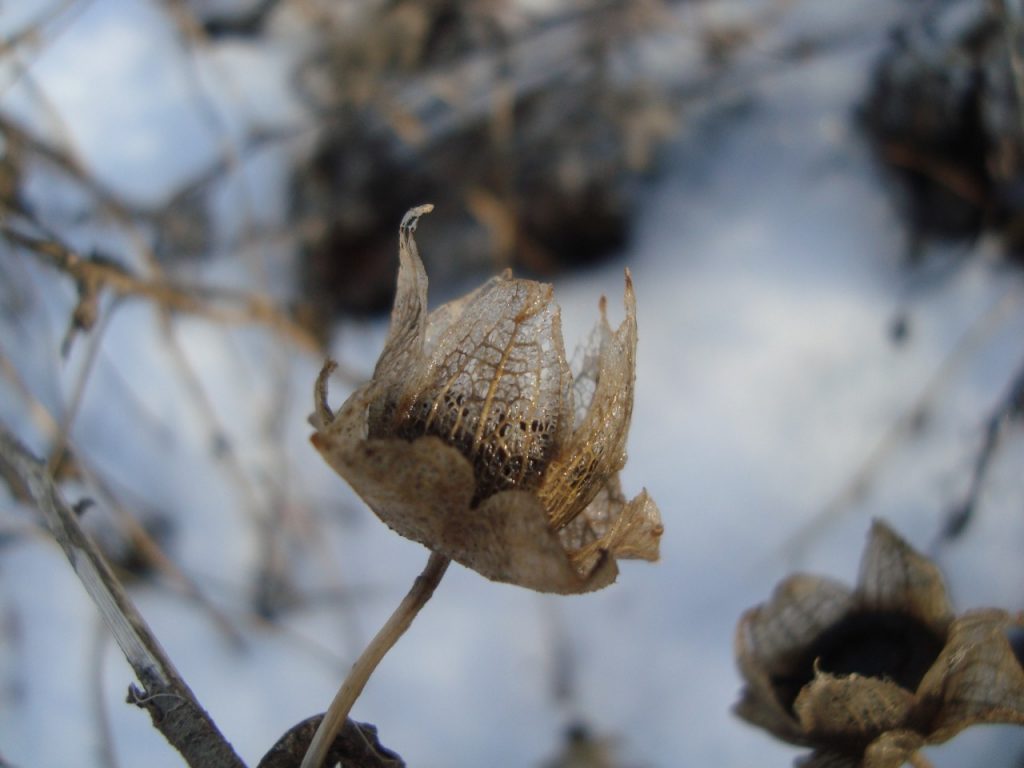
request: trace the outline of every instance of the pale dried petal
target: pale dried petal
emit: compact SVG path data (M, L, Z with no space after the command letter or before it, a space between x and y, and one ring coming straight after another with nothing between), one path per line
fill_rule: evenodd
M819 636L849 613L855 605L852 593L845 585L827 578L804 574L797 574L787 578L777 586L768 602L748 611L741 620L737 640L737 651L741 666L755 665L764 669L768 674L776 677L792 673L794 665L802 662L809 648Z
M448 329L458 321L467 307L474 303L480 295L492 290L494 283L512 281L512 270L506 270L500 275L492 278L482 285L465 295L442 305L430 313L427 318L425 343L424 348L425 355L429 358Z
M579 378L593 383L593 391L586 414L573 432L570 440L550 464L538 493L556 530L565 526L587 507L610 477L618 472L625 464L625 444L632 412L637 335L635 296L630 275L627 269L625 279L625 318L614 334L608 326L604 299L601 304L601 318L597 335L599 348Z
M609 557L600 558L587 572L579 572L571 563L557 535L548 526L545 511L534 494L520 491L504 491L489 497L471 514L466 516L467 531L471 533L473 544L460 561L493 580L518 584L539 591L566 594L585 592L602 588L614 582L618 572L614 560Z
M793 744L806 746L810 744L792 714L778 703L772 692L770 679L762 674L758 674L753 678L747 678L748 683L741 692L739 700L732 707L734 714L752 725L767 731L779 739Z
M925 741L920 734L909 730L893 730L883 734L868 746L864 754L863 763L864 768L900 768L910 761L916 752L925 745Z
M422 353L427 317L427 292L428 280L413 236L420 217L432 210L433 206L428 204L412 209L405 214L400 225L399 271L388 336L375 368L373 380L379 382L385 381L391 383L401 381L408 371L419 366Z
M823 578L800 574L789 577L778 585L770 601L745 612L738 624L735 639L735 655L746 685L734 710L739 717L772 733L779 738L797 744L809 744L791 709L800 689L811 679L810 660L806 658L808 647L826 629L846 615L853 605L852 593L843 584Z
M827 743L830 739L866 745L883 732L903 726L910 714L914 701L912 694L891 681L857 675L836 676L818 671L813 681L803 687L794 704L794 711L804 731L811 740Z
M432 349L427 363L417 371L408 372L405 384L377 422L371 422L371 436L395 436L410 439L429 434L437 436L463 453L473 466L477 484L474 504L499 490L536 488L551 457L562 447L571 427L571 377L562 347L559 312L550 287L530 280L493 279L457 312Z
M947 740L966 727L978 723L1024 724L1024 672L1007 639L1006 632L1013 623L1021 624L1021 617L1015 622L1005 612L997 610L982 610L965 614L952 623L947 644L920 686L919 697L926 705L937 707L929 737L929 742L938 743Z
M605 542L602 546L617 559L639 559L654 563L660 558L660 538L664 531L659 508L644 488L637 496L626 504L619 514L615 524L610 527L604 538Z
M327 432L313 435L313 442L330 466L341 475L386 524L401 535L437 550L445 535L445 522L453 510L468 509L475 485L471 466L459 452L433 437L410 442L392 439L343 439L342 434L347 414L344 406Z
M596 564L609 555L615 558L657 560L659 556L659 543L663 528L658 507L644 490L628 504L622 494L617 476L607 482L587 508L559 532L562 544L579 572L584 575L593 570Z
M476 486L471 465L461 453L432 435L412 441L396 439L352 439L359 432L360 414L365 412L365 393L359 392L348 400L325 431L313 435L313 442L331 466L342 476L385 523L402 536L419 542L492 579L546 592L579 593L604 587L614 581L617 571L611 558L597 564L585 575L574 569L557 535L548 526L545 511L534 494L518 491L496 493L474 508L470 503Z
M914 617L926 624L934 632L940 635L945 632L953 613L940 571L933 562L915 551L885 523L876 520L873 524L868 543L861 560L857 592L862 607L872 611L900 613Z

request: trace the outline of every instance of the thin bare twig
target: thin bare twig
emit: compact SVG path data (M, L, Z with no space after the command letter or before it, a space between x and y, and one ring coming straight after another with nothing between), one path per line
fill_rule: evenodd
M96 332L91 335L83 363L75 382L66 408L58 423L58 430L53 439L47 464L48 473L55 475L67 452L71 431L82 404L86 388L97 359L104 335L114 310L113 305L110 310L100 318ZM73 320L68 329L62 349L65 354L69 351L69 346L76 328L76 322Z
M142 686L130 685L128 701L147 709L154 725L193 768L245 768L244 764L199 703L164 651L101 554L81 528L74 512L46 472L43 463L29 452L5 426L0 423L0 463L24 485L54 538L61 547L86 590L96 605Z
M1024 363L1015 373L1006 392L997 403L986 420L983 439L973 464L970 483L963 499L948 511L947 517L939 536L939 543L954 539L962 533L973 518L993 457L1011 421L1024 413Z
M346 723L351 708L362 691L373 672L387 653L407 630L420 610L430 598L447 569L450 562L449 557L432 552L422 573L418 576L409 592L358 658L325 714L302 761L301 768L321 768L335 738Z
M81 460L78 465L79 470L92 487L99 492L129 542L167 581L182 596L193 601L207 614L214 625L235 648L242 648L245 644L244 637L234 624L203 591L196 580L183 571L166 553L122 502L108 482L90 467L87 460Z
M0 232L12 243L23 248L44 263L72 277L80 285L91 286L90 290L106 289L119 296L133 296L151 300L167 311L198 315L214 321L232 324L250 323L265 325L309 352L320 353L320 344L303 328L280 312L269 299L240 292L197 285L185 285L165 279L148 279L138 276L125 267L109 259L87 258L59 242L25 234L3 223Z
M884 465L886 459L905 437L911 432L953 373L1006 316L1009 311L1019 306L1024 296L1011 287L968 328L941 363L909 407L896 418L869 452L854 473L833 497L813 517L791 536L784 546L784 551L788 559L796 560L820 532L843 516L857 500L867 492L875 476Z

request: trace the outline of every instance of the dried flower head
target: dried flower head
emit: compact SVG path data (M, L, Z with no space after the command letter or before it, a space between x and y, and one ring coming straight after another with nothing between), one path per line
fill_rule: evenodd
M616 557L656 560L662 527L658 508L644 491L627 503L617 477L626 460L625 443L632 411L636 340L635 299L628 270L626 274L625 319L613 332L603 312L579 374L574 378L565 357L558 309L551 286L503 274L466 296L426 314L427 279L413 236L418 219L431 205L408 211L400 226L400 269L389 334L371 381L353 393L335 415L326 404L327 364L318 380L312 442L382 520L394 530L493 579L549 592L574 593L602 588L616 579Z
M1023 620L997 610L981 610L954 617L938 567L915 551L884 523L875 521L862 559L858 584L853 591L827 578L795 574L778 585L770 601L746 612L739 622L735 644L739 667L746 684L735 712L787 742L816 748L801 766L819 768L899 768L922 746L946 741L968 726L979 723L1024 723L1024 670L1010 647L1006 630Z

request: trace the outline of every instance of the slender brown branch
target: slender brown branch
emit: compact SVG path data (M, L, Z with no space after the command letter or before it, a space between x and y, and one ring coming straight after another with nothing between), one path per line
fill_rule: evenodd
M241 632L216 604L206 595L197 581L186 573L168 556L131 511L126 507L108 481L85 460L79 460L77 468L91 486L102 496L104 504L110 511L116 523L130 544L166 581L180 595L191 600L205 612L213 624L234 648L240 649L245 646L245 640Z
M409 627L417 614L430 598L444 574L450 562L448 557L432 552L423 572L418 576L409 592L392 615L370 642L353 666L324 716L302 761L301 768L320 768L335 738L345 723L351 708L365 686L370 676L382 659Z
M947 511L946 519L939 535L939 543L955 539L963 533L974 516L992 462L1011 422L1024 414L1024 363L1017 368L1005 393L996 404L985 421L984 434L973 464L969 485L965 495L957 504Z
M1020 291L1010 287L967 328L925 383L923 388L911 403L888 427L852 475L829 501L793 534L783 546L783 553L788 560L795 561L802 557L810 543L824 530L845 514L869 491L876 476L884 465L885 460L909 434L934 402L953 374L991 333L1003 323L1006 317L1020 306L1024 296Z
M111 260L87 258L55 240L33 237L4 224L0 230L11 243L23 248L45 264L67 274L81 286L87 286L93 291L103 288L119 296L133 296L149 299L168 311L197 315L225 323L256 323L269 327L308 351L319 352L320 344L304 329L285 315L267 298L228 290L196 285L186 285L163 279L146 279L133 273L125 267Z
M103 556L81 528L75 514L47 473L42 462L30 453L4 425L0 423L0 466L20 480L96 606L143 687L130 686L128 701L147 709L154 725L192 768L245 768L244 764L210 718L180 675L117 579Z

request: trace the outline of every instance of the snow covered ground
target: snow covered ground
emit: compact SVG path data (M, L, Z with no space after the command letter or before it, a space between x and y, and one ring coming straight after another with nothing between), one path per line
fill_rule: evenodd
M787 766L798 753L730 715L740 685L732 654L732 632L741 611L767 598L775 582L794 570L820 571L852 582L871 518L882 517L941 563L957 607L1024 608L1023 440L1019 426L1000 449L975 519L961 539L937 549L945 512L965 489L986 417L1024 356L1024 276L1000 263L992 241L939 276L903 267L901 223L851 118L884 35L887 3L844 4L837 1L793 5L772 33L786 40L829 25L861 25L867 32L795 65L779 66L762 50L766 70L731 102L687 117L643 198L632 247L611 264L556 281L568 349L589 332L601 293L609 296L613 324L621 314L622 266L629 265L636 285L640 333L635 411L623 484L628 495L645 486L661 507L666 527L659 565L626 564L616 585L594 595L555 599L487 581L455 565L409 633L382 664L352 714L379 727L381 741L417 767L537 766L557 752L565 723L576 718L616 741L624 766ZM170 553L240 630L242 647L232 643L203 610L165 586L137 585L132 594L186 680L246 761L253 764L288 726L326 707L355 653L395 606L427 559L424 548L390 534L319 459L307 442L311 387L321 360L285 347L261 330L226 329L195 318L176 321L177 340L205 390L233 451L214 453L210 419L199 411L149 305L129 301L107 323L72 433L72 444L138 508L166 511L178 522ZM98 177L124 194L152 203L205 166L243 122L265 112L284 122L294 117L284 78L289 48L270 53L235 42L200 54L202 66L190 73L161 4L139 0L96 0L75 11L28 65L33 85L5 70L0 104L56 132L50 113L62 115L64 136ZM107 712L120 765L178 766L181 762L139 710L123 703L132 672L98 627L96 614L60 552L41 535L10 536L0 551L0 754L14 766L102 766L99 713ZM23 321L4 320L2 349L55 415L64 412L90 345L80 339L67 362L58 357L72 290L26 260L5 251L28 305ZM278 626L261 625L244 609L254 571L265 555L252 516L287 528L297 583L338 595L286 614ZM1024 733L1010 728L976 728L930 754L937 766L1012 766L1024 755ZM279 159L257 158L246 168L248 183L225 191L217 204L259 221L281 215L283 166ZM276 253L270 244L244 265L229 260L194 266L198 279L259 289L273 283ZM344 326L334 351L349 367L368 373L387 329L383 320ZM0 383L0 415L41 452L45 443L7 379ZM0 2L0 28L9 34L44 4ZM886 442L893 427L927 395L924 427ZM887 451L849 503L832 505L881 446ZM573 700L557 701L551 690L568 657ZM5 499L0 512L5 527L30 519L30 512ZM910 335L896 346L887 331L895 316L906 315ZM721 2L701 12L742 15L752 4ZM217 93L218 116L207 115L196 89Z

